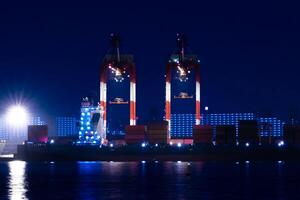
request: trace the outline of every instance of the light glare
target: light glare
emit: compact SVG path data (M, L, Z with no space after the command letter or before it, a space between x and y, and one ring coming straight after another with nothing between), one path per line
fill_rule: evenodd
M6 119L9 124L13 126L19 127L20 126L26 125L28 122L28 113L26 109L20 105L16 105L9 108L6 115Z

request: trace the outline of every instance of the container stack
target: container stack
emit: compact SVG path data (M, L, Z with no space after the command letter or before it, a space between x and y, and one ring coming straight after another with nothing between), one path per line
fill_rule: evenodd
M193 128L193 143L196 144L208 144L212 143L212 140L213 130L212 126L208 125L195 125Z
M300 144L300 125L284 125L284 141L285 141L289 144Z
M216 127L216 144L235 144L236 140L236 127L233 125L221 125Z
M255 120L240 120L239 123L239 140L241 143L245 143L258 144L259 142L258 125L257 121Z
M169 138L168 123L166 122L156 122L158 123L154 123L148 124L147 129L147 141L151 144L165 144L168 142Z
M141 125L137 125L133 126L126 126L125 131L125 140L126 144L139 144L145 141L146 127L147 126Z

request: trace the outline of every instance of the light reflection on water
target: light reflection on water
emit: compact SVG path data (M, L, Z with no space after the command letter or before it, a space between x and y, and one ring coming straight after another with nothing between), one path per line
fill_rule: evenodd
M41 195L47 194L46 198L55 199L65 197L65 199L94 199L101 198L120 199L124 198L131 199L140 199L151 198L173 199L204 198L204 199L224 196L229 199L234 198L261 198L270 197L280 199L292 191L296 191L293 185L285 185L288 180L295 181L295 177L300 177L300 173L298 170L299 164L289 164L285 162L239 162L239 165L234 162L155 162L148 161L144 163L140 162L57 162L53 163L47 162L35 162L11 161L13 162L0 163L0 186L5 186L0 188L0 199L39 199ZM270 180L266 186L262 180ZM261 189L263 185L263 192ZM3 194L3 187L5 191Z
M25 174L26 162L22 161L12 161L8 163L9 171L9 182L8 186L9 190L8 192L9 194L9 198L13 200L27 199L26 196L26 187Z

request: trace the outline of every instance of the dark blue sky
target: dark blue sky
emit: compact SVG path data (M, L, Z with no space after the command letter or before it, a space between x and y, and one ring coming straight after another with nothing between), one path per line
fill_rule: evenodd
M155 2L135 1L99 1L93 3L84 1L54 2L47 4L25 1L0 3L0 75L1 107L4 108L13 98L22 96L23 101L39 113L47 113L51 116L60 115L76 115L79 110L81 97L93 92L98 92L99 80L99 65L109 46L108 36L112 31L122 35L122 51L134 54L138 77L137 82L137 111L140 118L146 120L151 112L156 109L163 115L164 95L164 76L166 59L175 48L175 36L177 32L184 32L188 37L190 49L201 58L201 95L202 105L208 105L213 112L269 112L286 119L289 108L299 109L300 95L299 91L300 41L300 20L299 5L290 4L285 1L238 1L234 2L224 1L185 1L161 1Z

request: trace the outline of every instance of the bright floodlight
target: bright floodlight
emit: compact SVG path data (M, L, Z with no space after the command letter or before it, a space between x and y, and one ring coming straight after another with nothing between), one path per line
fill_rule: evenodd
M28 113L26 109L20 105L16 105L9 108L6 115L6 119L9 124L13 126L19 127L20 126L26 125L28 121L29 115L28 117Z

